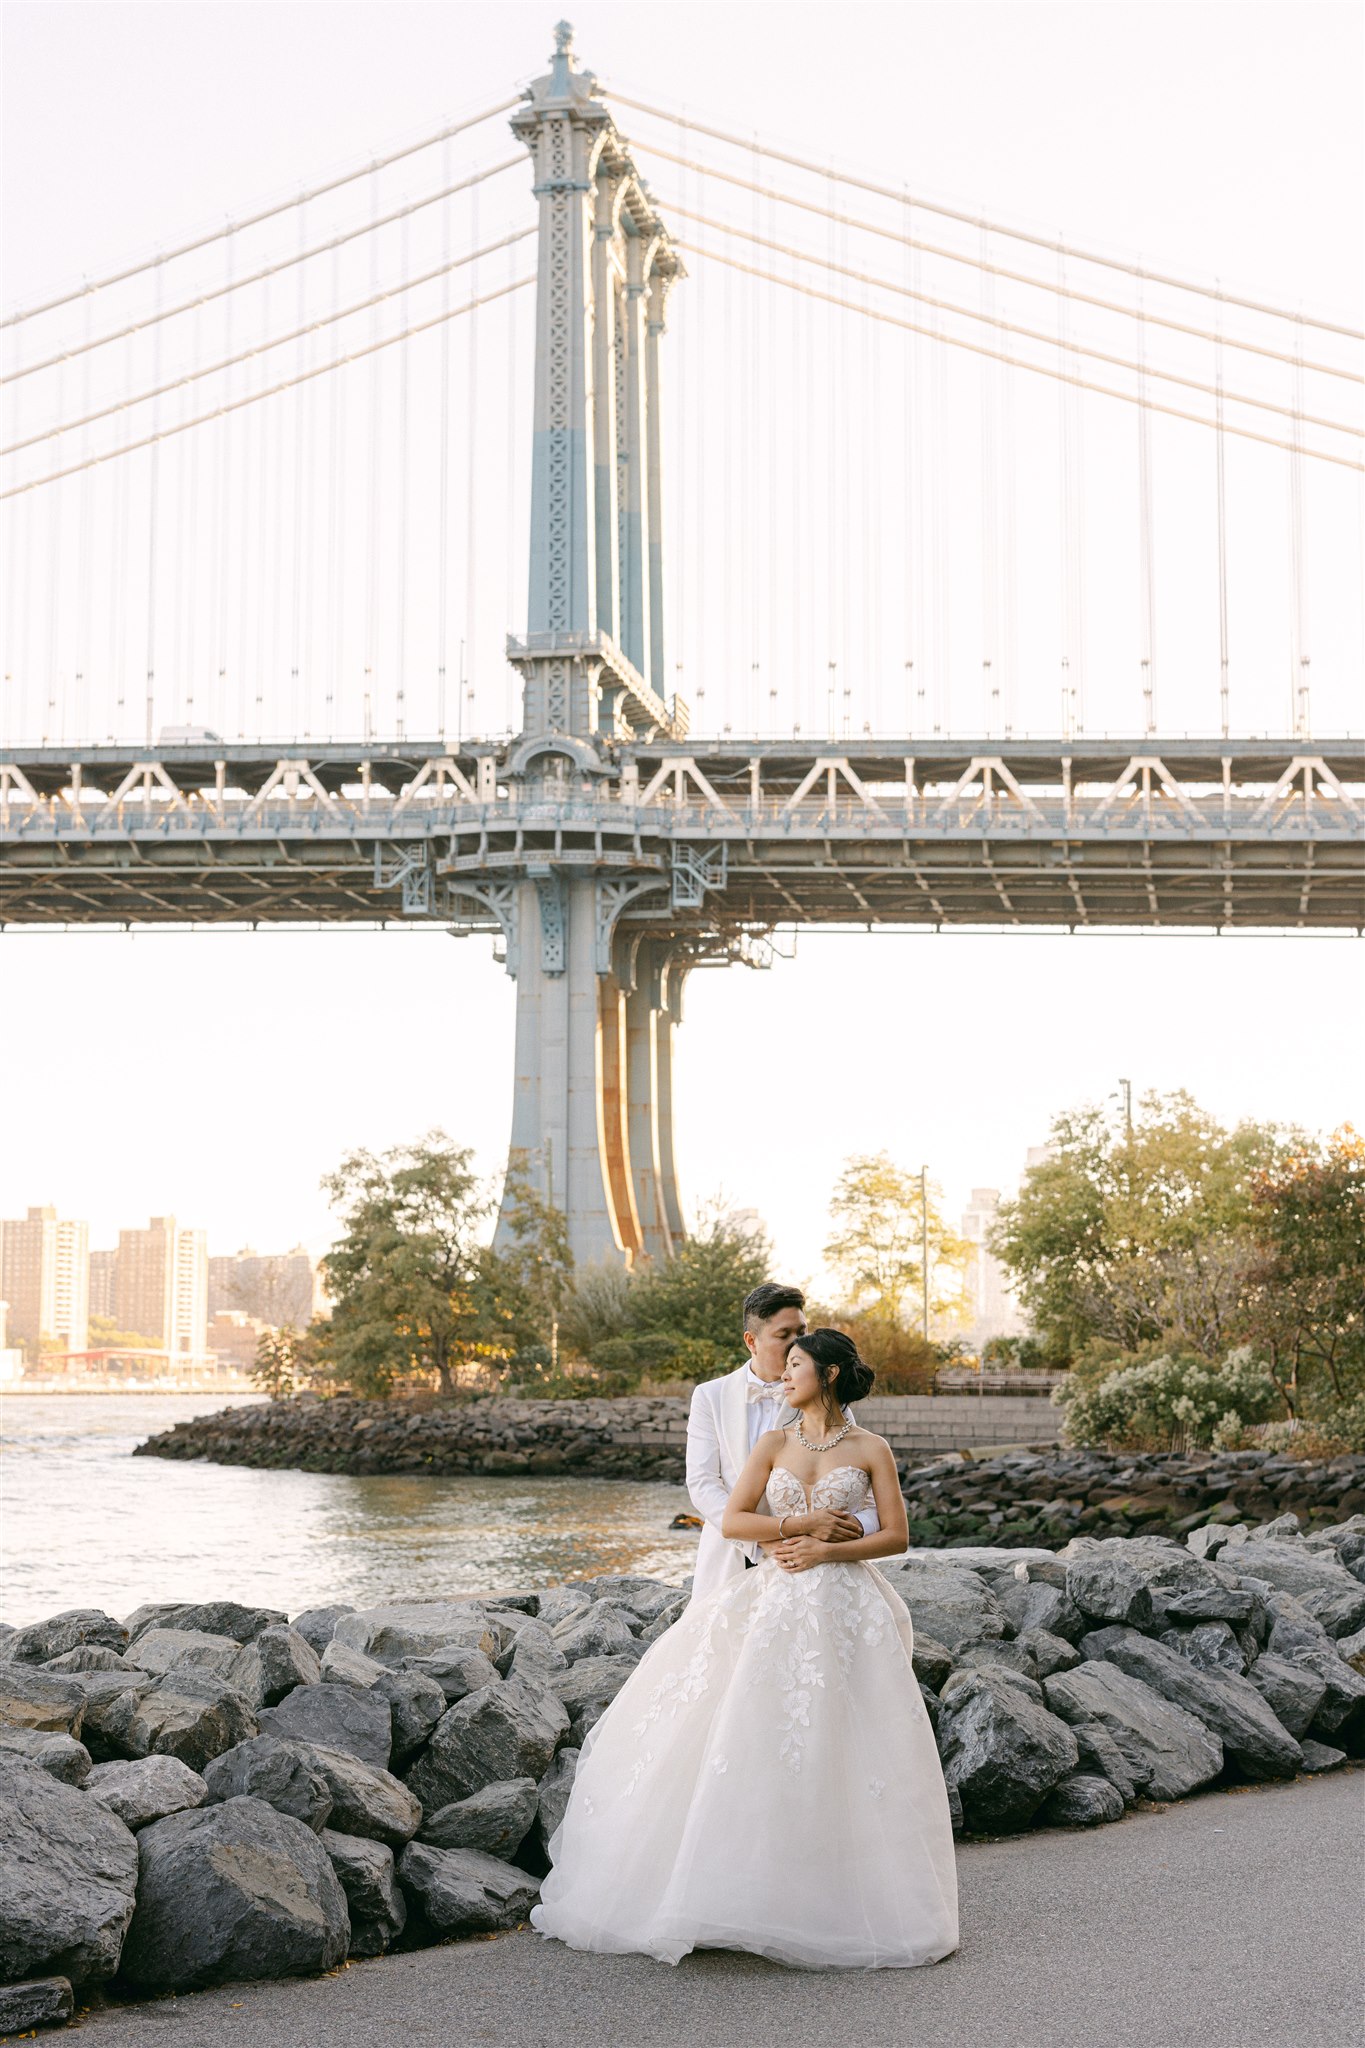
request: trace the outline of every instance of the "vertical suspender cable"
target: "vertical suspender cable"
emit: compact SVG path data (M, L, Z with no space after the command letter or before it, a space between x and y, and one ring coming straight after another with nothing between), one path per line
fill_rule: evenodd
M436 718L438 738L444 741L446 726L446 693L449 593L448 553L449 545L449 472L451 321L444 317L440 330L438 428L439 446L436 575ZM442 262L441 309L444 316L449 312L451 291L450 254L450 200L441 205L441 256ZM447 138L442 151L442 186L450 184L450 142ZM508 465L509 490L512 486L512 467Z
M265 681L268 670L266 643L268 611L269 572L272 551L268 521L271 454L274 439L267 401L262 401L256 409L260 415L257 430L258 463L257 486L257 575L255 633L256 644L254 698L255 733L263 737L265 712ZM264 292L263 323L268 333L270 325L271 281L267 279ZM266 381L265 357L261 361L260 382L263 389Z
M781 447L789 466L795 463L794 437L782 434L784 407L779 385L778 291L770 286L767 295L767 361L771 372L767 377L767 446L768 498L766 569L768 588L768 686L766 710L766 732L775 737L778 729L779 693L784 677L790 677L791 662L782 647L778 562L795 560L789 549L793 536L790 511L781 519L784 541L779 543L779 492L778 452ZM776 233L776 201L768 201L768 231L771 239ZM793 373L789 350L780 352L787 357L780 370L784 386ZM790 605L786 614L790 625ZM795 482L789 476L789 489Z
M310 723L306 706L306 694L301 675L301 653L303 586L304 429L311 412L313 393L311 384L302 387L296 400L294 446L291 620L290 644L290 735L307 734ZM297 325L301 330L305 323L305 265L300 261L297 270ZM295 371L300 374L317 341L314 335L306 348L301 340L295 347ZM303 250L307 205L301 201L298 207L299 247Z
M917 337L906 333L903 344L902 411L903 433L902 466L902 532L900 569L904 591L904 643L903 666L904 698L904 728L907 734L916 732L916 648L919 625L917 562L918 534L915 513L915 477L918 455L916 409L918 378ZM910 245L914 233L910 195L907 191L903 200L905 285L916 289L916 256Z
M81 478L76 567L76 597L78 633L75 655L74 737L79 741L95 737L88 710L92 678L93 576L93 478L88 470ZM87 352L82 377L82 414L90 411L90 360ZM81 459L87 458L90 451L90 431L88 425L82 434ZM86 315L86 340L90 337L92 306L87 300Z
M378 565L381 475L381 355L371 355L369 406L369 476L367 504L365 649L363 715L365 739L371 737L377 681L378 611ZM378 291L379 239L376 231L370 237L371 293ZM377 220L379 209L379 179L377 170L371 172L371 220ZM372 339L378 341L380 314L377 305L371 319Z
M759 422L761 404L759 326L756 308L754 320L749 324L745 348L744 381L746 402L744 473L741 480L741 527L747 536L747 589L741 593L741 603L748 613L746 640L748 651L745 731L756 736L761 728L763 653L760 637L760 611L758 599L761 572L758 503L758 490L761 464ZM762 232L761 201L756 190L751 199L751 224L755 234ZM753 183L758 184L762 167L755 133L752 160ZM769 298L774 287L765 287Z
M195 665L197 626L200 435L191 433L186 447L183 437L177 452L177 498L185 512L177 517L175 543L177 554L176 628L172 690L172 712L183 684L185 720L192 725L195 717ZM197 309L193 319L195 341L194 354L198 358L201 317ZM189 411L189 390L181 396L180 418L187 418Z
M150 449L149 480L147 603L146 643L145 741L150 748L154 739L154 723L159 473L160 444L154 440ZM153 388L160 385L162 324L157 321L153 349ZM156 432L160 424L160 398L152 400L152 432ZM157 269L156 305L159 311L162 294L163 270Z
M477 496L478 394L479 375L478 318L472 316L468 321L467 344L468 394L468 433L466 455L466 583L464 633L467 673L464 683L466 702L464 710L472 725L476 688L473 678L478 673L478 554L476 520ZM478 248L479 191L476 185L470 195L470 247ZM471 305L478 295L478 264L473 264L468 275Z
M865 659L867 675L864 729L882 731L881 618L881 592L883 588L885 521L880 515L886 492L880 465L864 459L866 533L863 540L864 558ZM866 384L868 396L868 420L863 445L867 447L882 445L881 365L882 329L870 320L863 323L868 365Z
M1137 414L1140 517L1140 605L1141 609L1143 732L1150 736L1156 729L1155 624L1150 412L1147 401L1145 306L1141 280L1139 276L1137 319L1138 408Z
M47 744L58 737L57 722L60 658L59 621L61 608L58 595L60 579L63 524L60 514L63 490L59 487L47 493L50 501L47 510L48 531L47 620L46 651L42 684L42 744ZM58 371L58 409L62 410L62 390L65 380L65 364Z
M1220 307L1217 339L1215 343L1216 427L1215 437L1219 651L1219 698L1221 735L1226 739L1230 733L1230 686L1228 617L1225 451L1223 380L1223 350Z
M999 366L983 358L980 370L980 497L982 610L983 731L989 735L996 733L1000 708L998 629L998 580L999 562L996 378ZM993 280L986 266L990 257L989 236L984 226L980 233L981 272L979 285L981 314L989 320L993 312Z
M398 544L396 642L396 734L401 740L405 735L406 713L406 637L408 582L407 563L409 475L409 346L403 342L399 345L398 500L397 540ZM405 332L408 324L409 224L405 216L400 229L400 262L403 287L399 295L400 329Z
M216 477L217 529L211 540L212 560L210 591L210 667L216 678L216 694L210 707L215 726L220 720L226 730L230 721L227 699L228 655L227 609L230 550L229 533L231 498L231 456L234 430L230 419L214 422L213 435ZM232 357L233 293L227 288L223 300L223 356ZM224 282L230 288L234 261L234 238L230 233L224 239ZM235 381L233 368L227 369L223 397L226 404L232 402Z
M1303 329L1301 320L1294 321L1293 417L1291 427L1292 452L1289 457L1289 502L1291 586L1291 730L1297 739L1309 736L1309 670L1306 581L1303 542Z
M345 434L346 412L344 400L346 373L342 370L331 377L327 468L328 482L325 631L328 642L324 696L324 728L327 738L337 737L345 728L344 679L345 622L341 560L346 533L342 509L346 496ZM340 305L340 255L335 252L332 265L332 306Z

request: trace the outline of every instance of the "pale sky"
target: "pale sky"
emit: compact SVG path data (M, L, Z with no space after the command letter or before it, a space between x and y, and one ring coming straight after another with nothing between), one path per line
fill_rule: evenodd
M580 61L633 95L991 215L1358 323L1361 282L1360 12L1355 7L1198 5L634 5L574 7ZM1056 1109L1116 1087L1188 1087L1213 1110L1324 1126L1365 1113L1355 1048L1365 976L1358 942L1325 937L802 936L795 960L694 976L680 1049L680 1152L688 1195L717 1191L765 1216L786 1272L816 1272L829 1182L849 1152L882 1149L941 1178L955 1210L976 1185L1010 1186ZM90 1219L95 1244L157 1211L208 1227L213 1250L328 1242L318 1178L352 1145L386 1146L440 1123L494 1169L505 1144L514 991L481 939L455 944L439 933L307 933L0 936L0 1215L43 1200ZM500 98L543 68L555 10L528 5L240 6L9 5L4 12L4 303L18 306ZM798 655L823 672L828 642L865 678L853 714L893 730L901 711L873 670L900 666L895 565L855 549L853 598L825 562L826 610L795 612L792 585L825 535L783 509L762 557L730 532L731 503L763 524L762 478L786 402L756 371L743 306L698 259L674 314L673 655L701 726L749 719L741 671ZM518 532L529 300L484 348L479 571L455 595L472 605L479 728L501 726L508 704L496 648L525 600ZM1132 730L1134 694L1131 426L1088 415L1093 726ZM1180 523L1208 465L1176 431L1158 441L1157 543L1175 591L1162 615L1167 725L1207 728L1209 600L1202 529ZM1306 502L1318 726L1360 726L1359 491L1313 477ZM900 495L898 456L871 433L870 395L891 388L897 357L862 358L855 442L875 459L839 502L858 536L889 533L920 549L927 520L975 545L981 448L969 445L960 482L947 429L917 500ZM1236 449L1245 724L1265 731L1279 713L1285 614L1253 607L1285 578L1284 460L1267 470ZM1053 392L1017 404L1020 722L1047 729L1057 578L1025 552L1057 495L1056 461L1035 461L1058 417ZM14 559L33 614L0 704L0 735L99 730L107 704L61 691L45 711L46 529L34 527ZM968 578L924 642L957 731L980 728L973 688L982 586ZM529 181L514 173L477 223L461 215L456 246L530 218ZM846 344L802 313L795 345L831 375ZM771 296L753 333L779 361L788 335ZM945 390L946 421L979 402L965 374ZM779 718L811 717L810 687L796 674ZM698 394L712 388L726 433L698 432ZM459 165L494 161L507 139L496 123ZM286 730L288 706L266 701L260 729Z

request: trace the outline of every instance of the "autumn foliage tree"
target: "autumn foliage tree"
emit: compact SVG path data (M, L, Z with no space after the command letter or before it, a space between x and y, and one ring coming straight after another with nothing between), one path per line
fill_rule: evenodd
M1237 1320L1240 1336L1266 1364L1290 1413L1359 1399L1365 1392L1365 1140L1348 1124L1322 1142L1299 1144L1253 1177L1250 1190L1250 1256Z

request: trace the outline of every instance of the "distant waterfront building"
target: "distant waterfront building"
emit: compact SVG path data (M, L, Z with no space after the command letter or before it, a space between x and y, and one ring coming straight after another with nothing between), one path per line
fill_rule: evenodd
M54 1207L30 1207L25 1218L0 1222L0 1294L8 1301L10 1335L36 1349L41 1337L55 1338L65 1350L84 1350L88 1339L89 1293L88 1225L83 1221L61 1220Z
M208 1313L215 1317L224 1312L241 1312L260 1323L276 1329L287 1325L300 1329L307 1327L317 1305L317 1276L311 1257L301 1245L281 1254L260 1254L248 1247L231 1256L215 1256L208 1261Z
M23 1355L21 1349L8 1346L7 1329L8 1303L0 1298L0 1385L16 1382L21 1378L23 1370Z
M201 1357L205 1354L208 1316L208 1257L205 1231L179 1227L174 1217L151 1218L148 1228L120 1230L116 1269L115 1318L120 1328L152 1339L176 1357Z
M967 1340L978 1349L992 1338L1023 1334L1025 1323L1010 1289L1006 1268L989 1249L987 1241L996 1224L1001 1196L997 1188L974 1188L961 1222L960 1235L971 1246L965 1278L965 1312L969 1327Z
M117 1249L91 1251L90 1256L89 1283L89 1316L111 1320L115 1317L116 1299Z
M219 1366L243 1374L249 1374L255 1363L258 1344L266 1326L239 1310L219 1310L208 1323L207 1348Z

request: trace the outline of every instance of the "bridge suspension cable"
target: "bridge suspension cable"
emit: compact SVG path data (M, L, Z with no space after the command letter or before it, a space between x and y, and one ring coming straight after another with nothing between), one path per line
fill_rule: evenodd
M159 268L310 202L488 121L520 104L517 95L414 142L273 204L138 262L85 283L73 290L0 319L0 329L7 329Z
M216 375L271 351L316 334L321 329L379 305L535 235L535 225L514 232L412 278L404 278L374 295L324 314L314 320L268 340L253 344L250 348L189 371L165 383L122 398L102 408L48 428L24 439L0 447L0 456L12 454L170 393L204 378Z
M942 330L892 314L747 263L696 243L682 242L678 245L697 255L767 282L807 295L870 319L1002 362L1009 367L1052 378L1097 395L1109 397L1206 428L1216 427L1216 420L1142 396L1080 378L1040 363L1031 363L963 337L948 335ZM1227 424L1225 432L1277 449L1364 472L1365 463L1321 449L1295 449L1295 444L1248 428Z
M685 124L690 131L820 177L954 221L978 231L1028 244L1056 255L1121 272L1149 284L1157 284L1213 299L1221 304L1290 322L1365 343L1365 332L1267 302L1247 298L1225 291L1220 285L1194 281L1059 240L1017 228L965 211L781 150L752 137L743 137L701 122L689 115ZM674 124L680 117L611 88L612 100L655 118ZM662 154L653 143L642 145Z
M511 157L384 214L372 218L305 249L301 248L251 272L229 277L226 282L169 306L159 306L120 328L98 336L88 338L43 359L16 368L0 378L0 384L10 385L98 348L134 336L161 322L198 309L230 294L266 281L285 271L405 219L418 212L521 165L522 157Z
M956 301L938 298L917 288L838 263L825 254L769 239L738 223L721 221L670 199L666 210L708 229L735 236L777 254L819 267L832 273L992 327L1052 347L1056 337L1041 330L1010 321L990 311ZM1300 412L1293 407L1145 364L1141 373L1190 388L1211 397L1244 404L1327 429L1365 439L1365 427L1326 417ZM1128 358L1069 340L1068 351L1138 374L1139 366Z
M1134 307L1081 291L1074 286L988 262L978 254L927 241L876 222L849 215L778 188L766 186L711 165L705 165L651 142L642 146L668 162L831 221L978 270L986 269L1004 280L1095 307L1128 319L1134 318ZM1294 354L1224 333L1222 344L1295 367L1300 359ZM1210 343L1219 338L1216 332L1149 311L1144 315L1148 323ZM1365 383L1362 373L1316 360L1304 359L1302 369L1360 384Z
M445 321L460 317L535 282L534 274L529 274L384 337L242 397L167 426L138 439L1 491L0 501L11 499L148 447L282 393L441 325Z

